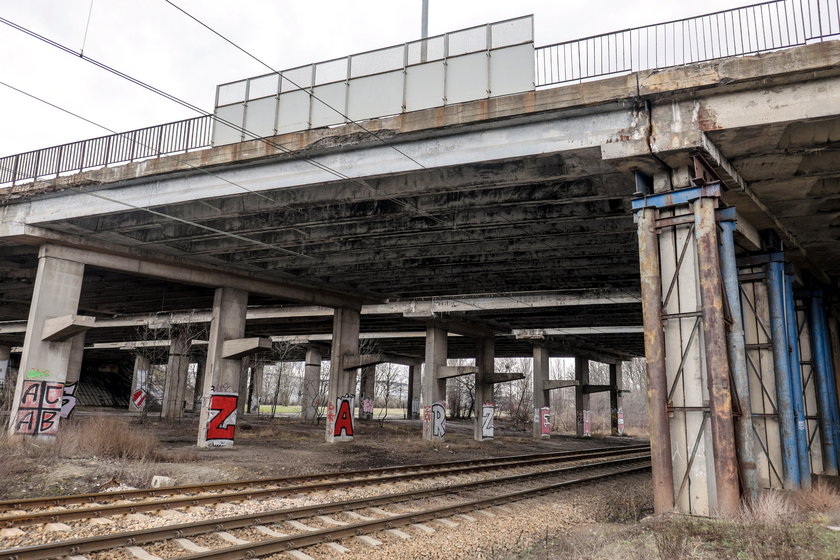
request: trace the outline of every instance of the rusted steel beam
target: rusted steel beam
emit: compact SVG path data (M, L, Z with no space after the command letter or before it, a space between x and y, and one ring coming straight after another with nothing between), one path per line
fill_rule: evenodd
M674 510L674 488L670 433L667 407L667 382L665 364L665 345L662 318L662 295L659 246L655 224L657 212L656 208L644 208L638 211L638 231L640 262L641 292L643 316L645 352L648 381L648 403L654 498L654 509L656 513L666 513Z
M695 217L695 229L701 301L703 309L703 328L712 438L714 454L715 480L717 495L717 512L727 517L738 513L740 500L730 383L730 375L723 309L724 304L721 283L721 272L719 260L717 228L715 214L716 198L701 198L694 203Z

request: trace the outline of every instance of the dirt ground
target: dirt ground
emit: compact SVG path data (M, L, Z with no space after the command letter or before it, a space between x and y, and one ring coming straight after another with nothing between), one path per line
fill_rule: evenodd
M472 439L472 422L447 422L447 436L442 442L432 443L421 440L421 421L394 419L383 422L356 420L356 436L352 442L329 444L324 441L323 424L303 423L296 418L244 417L237 425L235 446L227 448L198 448L195 443L198 430L197 417L171 422L148 417L140 424L140 417L127 418L132 427L155 435L160 442L160 456L153 460L117 459L93 455L57 457L45 447L40 455L37 448L29 449L22 461L6 466L0 494L5 498L96 492L117 487L147 487L155 475L170 476L178 484L288 476L310 473L374 468L387 466L582 449L612 445L627 445L643 441L635 438L596 437L589 439L555 436L548 440L536 441L524 430L504 425L496 427L497 439L477 442ZM75 420L116 416L107 412L80 414Z

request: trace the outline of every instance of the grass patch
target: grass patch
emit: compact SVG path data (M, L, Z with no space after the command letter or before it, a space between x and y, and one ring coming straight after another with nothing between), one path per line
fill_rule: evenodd
M115 418L94 416L63 424L56 443L58 454L64 457L93 457L153 462L164 459L159 441L152 433L130 426L126 421Z

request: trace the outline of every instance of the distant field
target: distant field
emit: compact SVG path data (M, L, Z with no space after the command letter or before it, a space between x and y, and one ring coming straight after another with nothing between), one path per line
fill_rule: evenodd
M274 413L281 414L300 414L301 410L301 406L298 405L294 406L277 406ZM387 417L403 418L405 409L401 408L387 408ZM271 414L272 410L272 405L260 405L260 414ZM373 414L375 418L385 413L385 409L379 408L375 408Z

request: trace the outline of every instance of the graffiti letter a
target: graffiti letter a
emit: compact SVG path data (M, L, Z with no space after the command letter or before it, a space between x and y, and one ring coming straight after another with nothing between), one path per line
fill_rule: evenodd
M334 432L335 437L344 435L349 436L353 436L353 429L352 412L349 399L339 399L339 408L336 417Z

